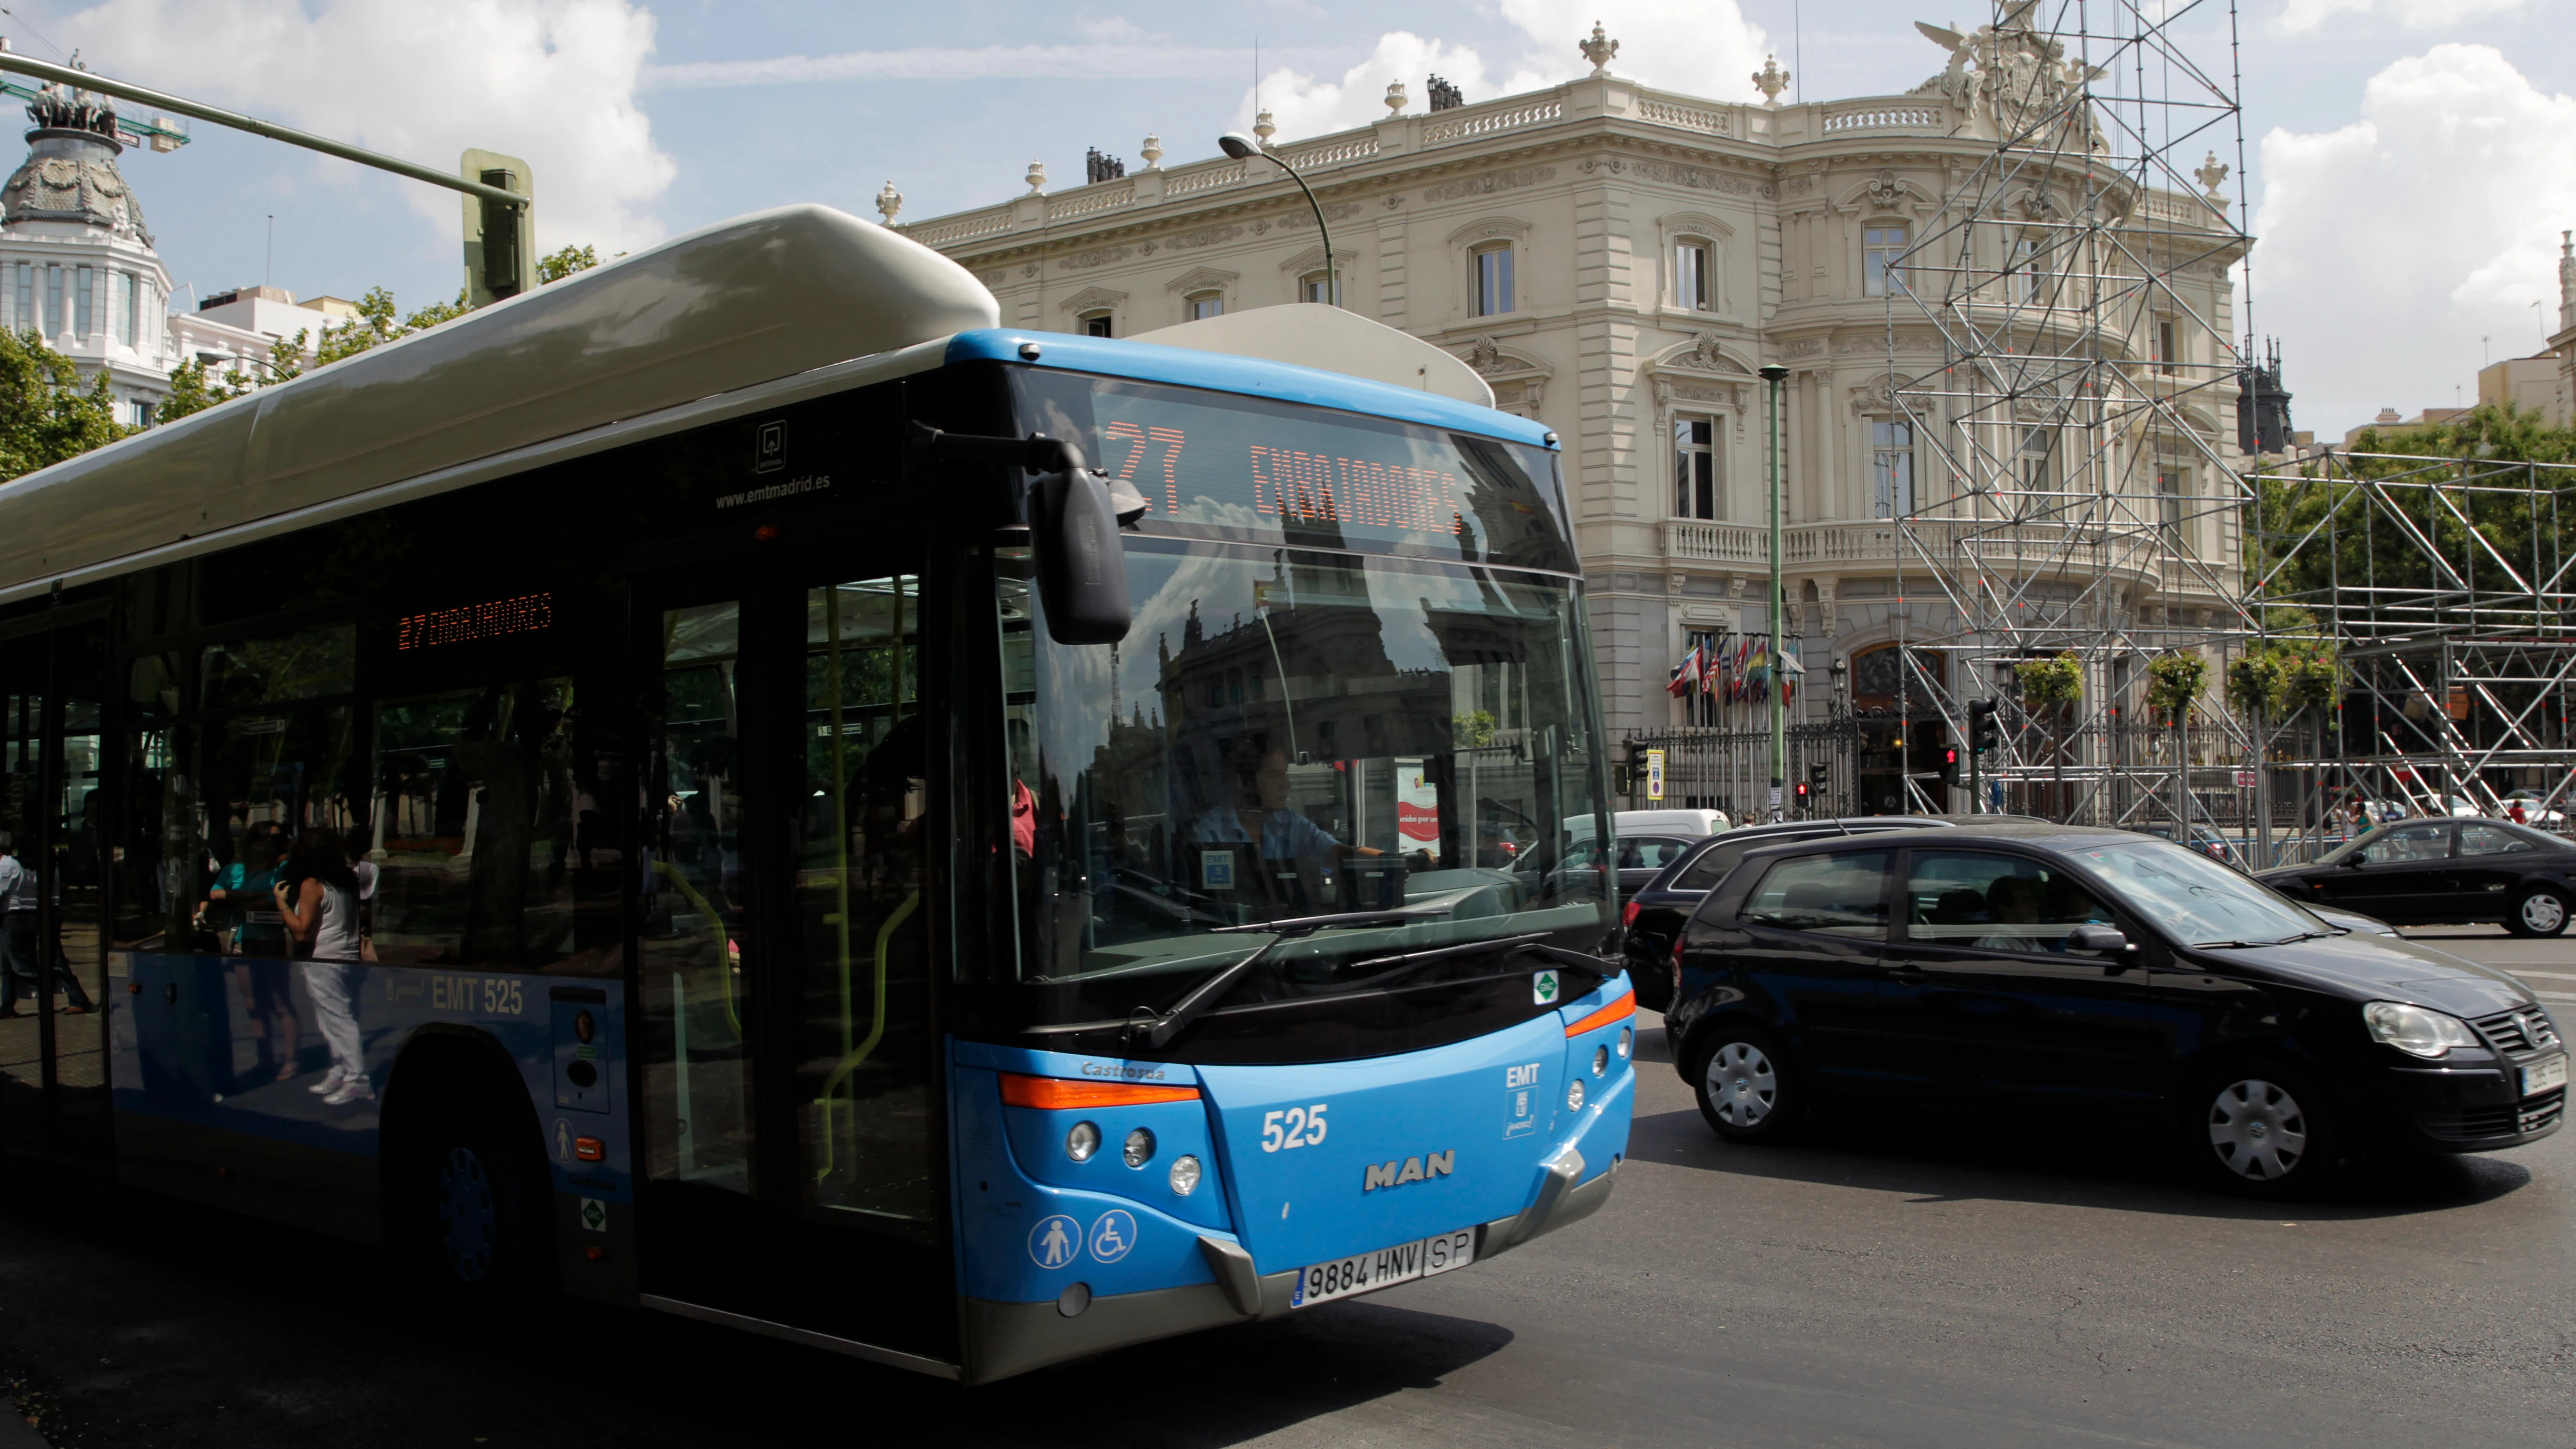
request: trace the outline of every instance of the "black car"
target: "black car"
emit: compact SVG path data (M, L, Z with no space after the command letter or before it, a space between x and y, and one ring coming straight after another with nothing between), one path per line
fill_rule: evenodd
M2404 820L2370 832L2308 865L2258 873L2257 879L2295 900L2359 912L2398 924L2500 922L2518 936L2557 936L2566 929L2576 893L2576 844L2530 827L2496 819L2469 817Z
M1622 871L1624 947L1627 968L1641 1008L1661 1011L1671 1002L1674 971L1671 950L1685 922L1708 892L1752 849L1824 836L1937 827L1951 823L1938 817L1881 816L1787 822L1746 826L1701 839L1641 884L1632 887Z
M1815 1110L1936 1103L1950 1118L2068 1118L2173 1132L2211 1178L2259 1195L2290 1192L2324 1179L2343 1156L2375 1150L2483 1151L2527 1143L2557 1130L2563 1112L2568 1058L2551 1015L2512 977L2398 938L2334 928L2240 873L2174 843L2116 830L2029 824L1806 841L1754 851L1710 893L1685 929L1678 999L1665 1018L1674 1061L1719 1136L1746 1144L1786 1138Z

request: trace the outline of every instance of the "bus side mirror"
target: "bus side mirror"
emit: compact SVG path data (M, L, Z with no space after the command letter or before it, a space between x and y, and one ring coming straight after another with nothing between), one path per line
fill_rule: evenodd
M1105 477L1088 469L1077 466L1041 474L1029 490L1029 518L1039 586L1050 636L1055 642L1073 645L1113 644L1124 639L1133 625L1117 512Z

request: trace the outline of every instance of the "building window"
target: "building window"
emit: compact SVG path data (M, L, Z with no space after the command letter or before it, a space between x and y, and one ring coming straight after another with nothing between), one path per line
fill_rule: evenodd
M1864 293L1870 296L1888 295L1906 285L1901 259L1907 247L1908 230L1903 224L1864 228Z
M43 322L40 330L48 342L58 336L63 326L64 292L63 268L57 264L49 264L46 268L46 292Z
M131 426L140 429L150 428L154 419L155 405L149 400L136 399L131 402Z
M2033 428L2026 431L2019 453L2020 471L2023 489L2028 492L2041 493L2052 491L2054 486L2053 449L2054 435L2050 429Z
M1329 296L1327 290L1329 279L1325 272L1319 270L1301 276L1299 283L1299 300L1308 303L1328 303L1339 305L1341 298L1339 285L1332 285Z
M2041 238L2025 235L2015 243L2012 269L2011 296L2015 302L2037 304L2043 302L2046 290L2046 263Z
M1225 309L1222 292L1207 291L1192 294L1186 299L1189 320L1201 320L1222 315Z
M1084 314L1080 318L1083 335L1105 338L1114 336L1114 314L1109 311L1103 310Z
M1714 420L1702 417L1677 417L1673 424L1674 452L1674 517L1713 520L1721 517L1722 496L1715 443L1717 426Z
M73 333L79 341L87 342L93 334L95 269L85 265L76 267L74 295L74 312Z
M1877 420L1872 423L1873 449L1874 517L1890 518L1911 514L1914 510L1914 457L1910 423L1902 420Z
M2189 476L2182 462L2176 459L2160 459L2156 477L2160 521L2171 537L2171 544L2178 549L2181 545L2181 528L2185 514L2184 501L2190 494Z
M1503 314L1515 310L1514 283L1514 249L1508 242L1483 248L1471 254L1474 315L1483 316Z
M1685 310L1716 311L1714 282L1711 271L1711 247L1703 242L1692 240L1677 244L1675 251L1675 304Z
M116 276L116 300L120 318L119 338L129 349L138 345L140 336L139 280L132 274L119 272Z
M15 303L10 322L11 330L19 332L41 332L42 328L35 313L33 284L34 268L30 263L20 262L15 265L14 286L10 289Z
M2176 373L2179 360L2177 349L2177 334L2175 321L2168 319L2158 319L2155 325L2155 350L2154 357L2157 373L2168 375Z

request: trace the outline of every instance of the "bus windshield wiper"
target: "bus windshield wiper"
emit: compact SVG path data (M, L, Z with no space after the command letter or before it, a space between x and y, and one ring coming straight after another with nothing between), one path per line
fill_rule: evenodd
M1139 1009L1126 1023L1125 1034L1130 1046L1139 1043L1158 1050L1220 1000L1233 986L1281 945L1329 928L1408 924L1449 913L1447 906L1433 909L1335 913L1214 929L1209 934L1276 933L1273 938L1250 954L1217 971L1187 993L1167 1011L1158 1015Z

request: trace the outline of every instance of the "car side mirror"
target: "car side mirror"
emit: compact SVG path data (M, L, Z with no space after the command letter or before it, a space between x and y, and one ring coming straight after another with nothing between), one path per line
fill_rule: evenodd
M2076 927L2067 938L2066 945L2073 951L2108 954L2124 952L2130 948L2125 934L2117 928L2100 925L2089 924Z
M2356 867L2366 863L2368 859L2368 851L2357 851L2340 861L2339 865L2345 868Z

